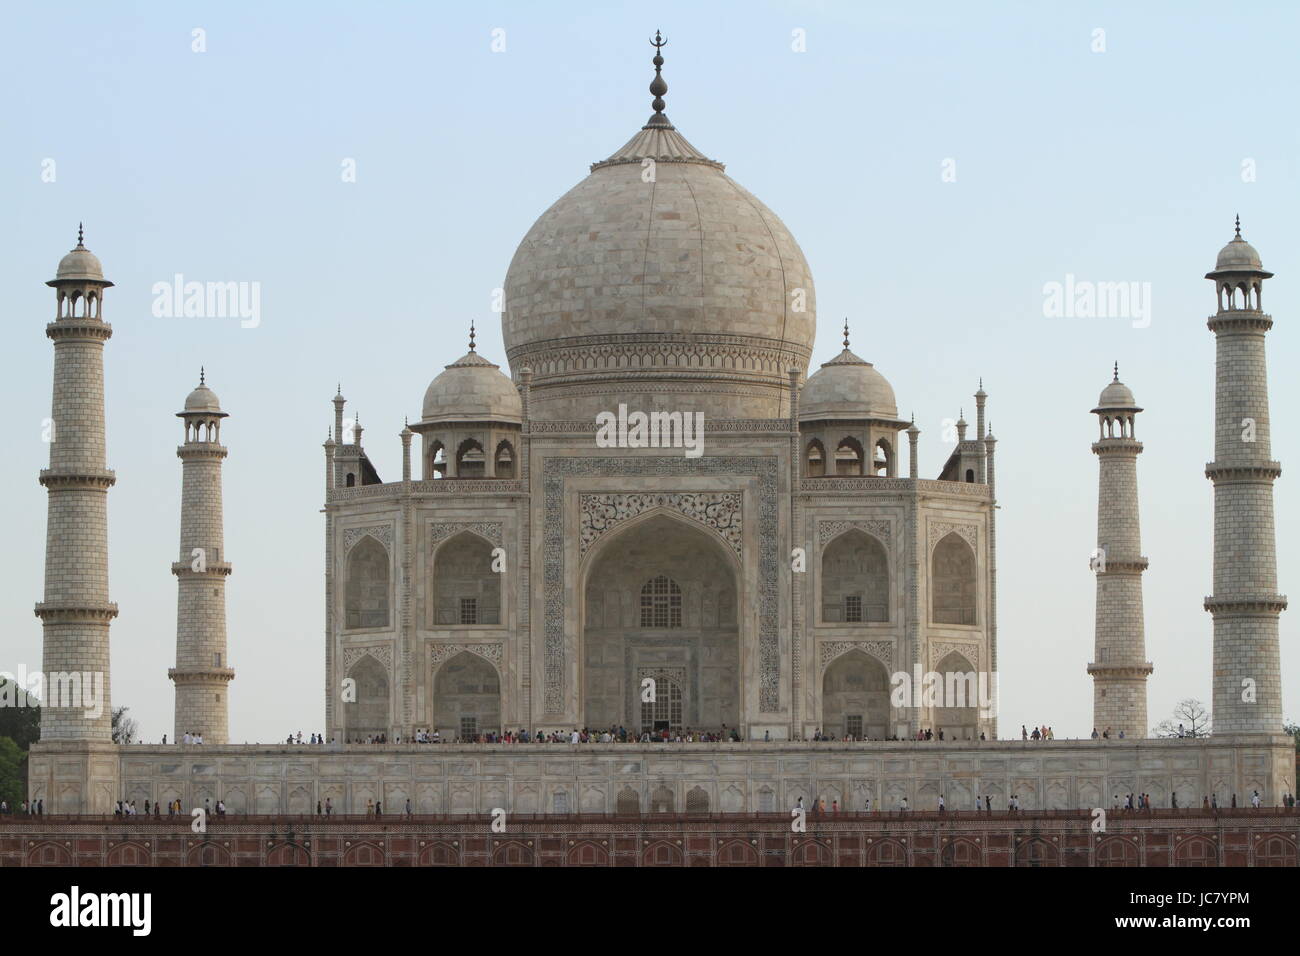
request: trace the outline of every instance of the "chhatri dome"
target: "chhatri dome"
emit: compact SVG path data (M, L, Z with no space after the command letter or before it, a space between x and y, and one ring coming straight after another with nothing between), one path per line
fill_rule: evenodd
M1118 410L1141 411L1136 405L1135 398L1130 388L1118 380L1118 363L1115 364L1113 381L1105 387L1100 394L1097 407L1092 411L1097 412L1108 410Z
M872 365L849 350L848 326L846 321L844 335L844 349L839 355L824 364L808 380L800 395L799 417L801 421L874 419L895 420L898 416L896 399L891 384Z
M100 260L84 246L84 228L79 224L77 245L61 259L57 269L55 281L68 280L103 280L104 276Z
M438 422L503 422L518 423L522 421L522 403L516 387L497 365L476 353L474 328L471 324L469 352L450 365L429 384L423 400L422 424Z
M218 398L214 392L206 386L205 371L201 369L200 383L187 397L184 404L185 413L197 412L214 413L224 416L221 411Z
M639 131L540 216L518 247L506 275L503 336L512 370L533 369L530 416L545 419L582 420L608 409L613 396L632 407L703 411L711 417L760 418L788 415L789 370L806 371L815 336L815 297L812 277L800 247L777 215L725 173L723 164L705 156L681 135L664 114L663 39L656 33L653 114Z

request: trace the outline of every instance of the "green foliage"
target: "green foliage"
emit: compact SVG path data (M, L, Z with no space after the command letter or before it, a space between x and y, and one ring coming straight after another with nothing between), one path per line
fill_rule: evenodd
M1293 738L1297 752L1300 753L1300 724L1290 723L1284 723L1283 728L1284 732L1290 734Z
M0 736L0 798L7 802L11 810L15 812L18 805L25 797L25 769L26 755L13 739L6 736Z
M29 706L0 706L0 737L6 737L12 740L20 750L25 751L40 738L40 711L39 702L27 694L26 699ZM1 692L8 681L0 680ZM17 689L16 682L10 693Z

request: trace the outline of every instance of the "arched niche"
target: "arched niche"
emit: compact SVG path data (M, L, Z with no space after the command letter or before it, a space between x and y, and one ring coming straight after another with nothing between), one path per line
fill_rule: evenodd
M937 543L932 555L931 592L931 622L937 624L976 625L977 571L975 554L969 543L958 532L950 532Z
M390 576L388 552L381 543L372 536L366 535L348 552L345 591L345 625L346 629L381 628L389 626L390 614Z
M825 670L822 680L822 729L831 735L880 740L888 738L891 732L889 675L881 661L859 650L851 650L832 661Z
M502 598L501 583L502 574L493 570L493 543L469 531L463 531L441 543L434 556L430 603L432 628L445 628L483 625L500 626Z
M850 529L839 535L826 545L821 560L822 623L847 624L889 622L889 564L887 552L879 540L859 529Z
M346 674L354 683L355 700L349 701L345 699L342 705L346 741L363 740L367 737L387 733L389 728L390 700L390 683L387 671L382 664L371 655L367 654L357 660Z
M581 679L583 723L595 729L624 727L637 732L648 719L646 730L690 728L714 730L738 727L740 713L739 560L715 532L672 512L651 512L626 521L599 539L583 563ZM648 711L641 695L642 680L656 680L656 700Z
M501 704L500 679L496 668L481 656L468 651L462 651L443 662L438 668L433 681L431 724L444 740L458 738L471 741L481 735L501 732Z

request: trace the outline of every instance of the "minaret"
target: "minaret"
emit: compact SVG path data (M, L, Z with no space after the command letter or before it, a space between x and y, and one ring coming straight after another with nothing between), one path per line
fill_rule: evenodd
M1215 269L1205 276L1216 283L1218 310L1206 323L1216 337L1215 460L1206 466L1206 475L1214 484L1214 536L1213 593L1203 604L1213 616L1213 733L1281 733L1282 719L1278 614L1288 605L1285 597L1277 593L1274 517L1272 483L1281 473L1281 464L1271 459L1265 337L1273 322L1260 305L1262 281L1273 275L1263 269L1258 252L1241 237L1239 218L1235 237L1219 252Z
M80 228L76 247L60 260L55 278L46 283L56 290L56 319L46 326L46 335L55 343L49 468L40 472L40 482L48 491L48 509L44 599L34 610L43 623L43 668L47 683L41 695L41 741L87 741L112 744L111 720L109 630L118 607L109 601L107 555L107 491L115 482L114 472L106 469L103 348L113 331L102 319L102 293L114 284L104 278L100 260L85 247ZM69 813L110 806L91 779L79 800L46 792L47 808ZM33 767L32 792L37 793L37 771Z
M200 384L186 398L183 411L176 415L183 419L185 442L176 451L183 464L181 524L179 560L171 566L178 581L176 666L167 672L175 685L175 740L180 743L186 733L202 735L204 744L228 743L228 685L235 673L228 665L224 587L232 566L225 561L221 472L228 451L220 442L221 419L227 417L201 371Z
M1095 660L1086 667L1094 682L1094 725L1099 734L1110 731L1110 737L1143 738L1147 736L1147 679L1153 668L1145 653L1142 575L1149 563L1141 553L1136 461L1144 446L1135 437L1135 416L1141 412L1130 389L1119 381L1116 363L1113 381L1105 387L1093 412L1098 416L1100 434L1092 449L1099 459L1099 489L1097 521L1097 547L1091 563L1096 575Z

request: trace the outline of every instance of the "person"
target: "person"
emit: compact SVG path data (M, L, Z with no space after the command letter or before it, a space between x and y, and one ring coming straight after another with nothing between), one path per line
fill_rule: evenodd
M1095 740L1099 739L1099 735L1100 736L1096 727L1093 727L1091 734L1091 739Z
M864 798L864 811L869 813L871 810L871 799L869 795Z
M770 742L770 731L765 729L764 740L766 742Z
M325 815L330 815L332 812L332 806L330 798L327 797L325 801Z
M1252 801L1252 807L1259 810L1261 803L1261 799L1259 794L1257 790L1253 792Z
M145 812L144 810L146 816L150 815L151 804L149 799L146 799L145 804Z
M1211 809L1217 810L1217 794L1212 794L1210 798L1210 805Z
M223 800L219 799L217 803L217 813L218 817L224 817L226 813L226 808Z
M836 799L832 801L832 814L838 814L838 800Z
M155 819L160 818L160 811L161 801L155 801L153 807L154 805L154 815Z
M986 794L985 797L985 806L986 812L991 813L991 796Z
M162 744L165 745L167 744L167 734L164 733L162 737Z
M939 793L938 800L938 812L945 812L945 804L943 795Z
M1029 739L1029 736L1026 727L1022 723L1022 741L1025 741Z
M411 801L408 797L405 803L405 813L407 817L411 817L413 814Z
M1184 724L1180 723L1178 727L1177 735L1180 739L1185 736Z
M900 802L899 808L900 812L905 812L909 809L908 806L908 801L906 796L902 796Z
M316 815L323 815L323 807L321 801L317 800Z
M1231 796L1231 804L1230 808L1235 809L1237 806L1237 800L1236 795L1234 792Z
M1203 797L1203 809L1210 809L1210 804L1208 795Z
M382 805L380 802L376 802L375 807L375 817L382 815Z
M1125 739L1126 735L1125 730L1121 729L1118 735L1119 740L1120 739Z
M368 799L367 804L367 816L374 816L374 809L375 811L374 800Z

